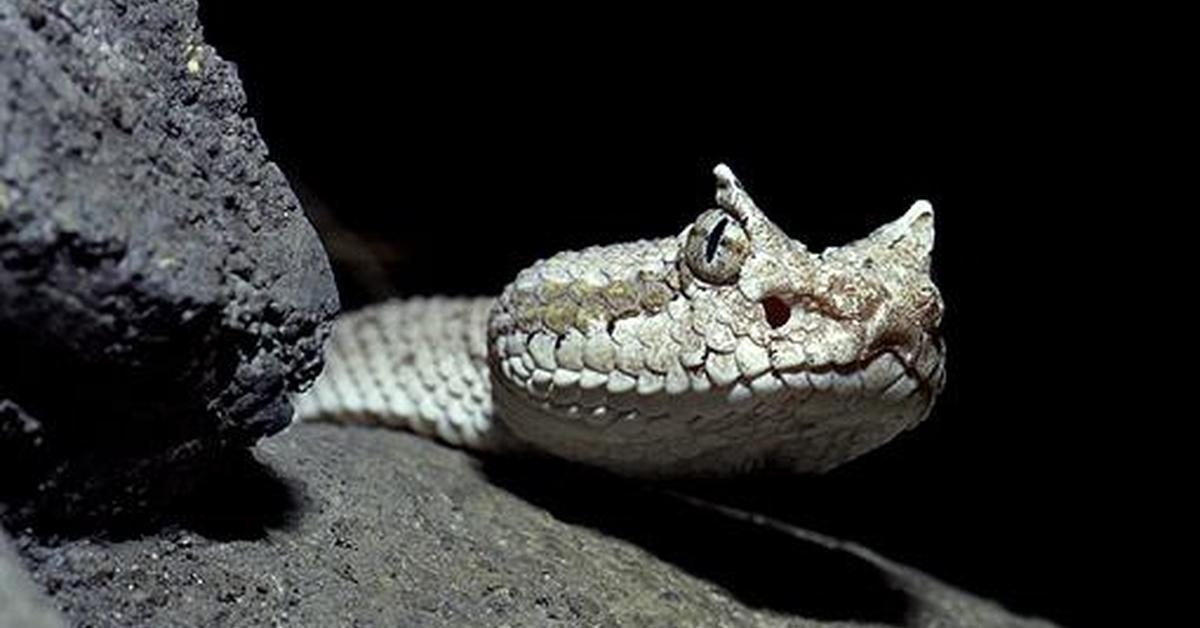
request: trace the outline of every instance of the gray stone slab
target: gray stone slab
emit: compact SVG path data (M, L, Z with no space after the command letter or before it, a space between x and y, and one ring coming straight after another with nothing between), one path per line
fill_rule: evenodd
M25 548L34 575L72 619L90 618L93 625L668 626L881 626L1048 627L1049 623L1014 616L1004 609L862 550L786 526L746 520L645 487L553 464L481 464L472 457L404 433L374 429L301 424L260 444L253 463L198 502L186 527L124 541L70 540L58 544L30 541Z

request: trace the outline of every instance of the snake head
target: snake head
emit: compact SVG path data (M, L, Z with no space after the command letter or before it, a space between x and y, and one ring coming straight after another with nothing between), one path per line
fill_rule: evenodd
M561 253L525 269L500 297L489 318L489 353L498 413L519 438L555 455L634 475L724 475L766 465L801 471L827 470L883 443L925 418L942 386L941 299L930 277L930 256L934 239L932 207L920 200L900 218L855 243L814 254L765 217L726 165L715 168L717 207L704 212L678 236Z

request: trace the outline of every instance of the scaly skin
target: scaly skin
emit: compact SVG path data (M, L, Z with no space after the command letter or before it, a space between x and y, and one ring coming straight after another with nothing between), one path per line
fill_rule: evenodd
M407 428L480 450L532 449L628 475L655 477L727 475L767 466L797 471L825 471L882 444L924 419L944 384L943 349L938 330L943 304L929 274L934 235L932 207L920 200L907 213L859 242L813 254L770 222L724 165L716 167L718 208L706 212L678 236L560 253L521 272L497 299L442 299L387 302L343 317L332 341L326 373L298 403L300 418L370 421Z

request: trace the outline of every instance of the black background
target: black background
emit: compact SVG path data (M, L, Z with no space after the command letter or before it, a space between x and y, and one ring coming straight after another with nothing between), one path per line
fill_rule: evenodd
M1106 65L1030 49L1027 40L959 31L953 48L946 32L933 27L823 37L821 24L778 23L763 31L714 13L702 27L642 16L618 30L597 17L539 16L456 16L449 21L385 12L250 8L250 3L203 3L206 36L223 56L237 63L262 133L329 244L347 308L391 294L493 294L528 263L562 249L676 233L713 200L712 166L729 162L758 202L783 229L816 250L860 237L924 197L937 209L935 276L946 300L949 383L930 421L893 444L825 477L730 488L724 499L857 542L1012 608L1072 625L1094 625L1111 613L1109 593L1129 577L1112 566L1123 542L1111 533L1126 513L1119 497L1131 482L1105 443L1121 439L1132 417L1111 364L1121 345L1122 292L1102 273L1121 269L1136 252L1118 252L1101 232L1124 228L1105 212L1118 203L1114 167L1105 157L1128 130L1105 85Z

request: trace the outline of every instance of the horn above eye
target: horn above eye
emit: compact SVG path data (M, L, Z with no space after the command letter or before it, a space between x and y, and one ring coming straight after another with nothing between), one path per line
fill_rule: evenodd
M750 250L748 237L738 220L723 210L711 209L702 214L693 224L688 234L683 257L688 267L696 276L705 281L716 284L730 283L736 279Z

